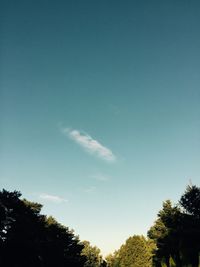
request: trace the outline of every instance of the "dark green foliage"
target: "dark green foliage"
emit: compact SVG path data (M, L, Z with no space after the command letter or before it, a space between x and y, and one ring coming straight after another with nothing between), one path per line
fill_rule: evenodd
M179 250L180 242L179 237L181 234L181 223L180 225L182 215L179 208L175 206L173 207L170 201L168 200L163 203L163 208L158 214L158 218L155 223L150 229L148 233L148 236L156 242L157 248L154 259L155 262L161 262L165 261L166 265L169 266L170 256L175 257L176 257L176 262L177 266L178 266L180 259Z
M105 262L100 254L100 250L96 247L92 247L89 242L85 241L81 243L71 230L60 224L52 217L47 217L41 214L42 205L37 203L30 202L24 199L20 199L21 195L18 191L10 192L4 190L0 191L0 266L5 267L63 267L67 266L72 267L139 267L189 267L199 267L200 243L200 188L193 186L188 186L185 192L181 197L178 205L174 205L168 200L164 202L161 210L159 211L157 219L148 232L149 240L142 236L133 236L127 239L126 243L119 248L114 254L107 257Z
M186 190L184 194L181 198L179 202L181 206L185 209L186 213L187 213L194 216L198 218L200 218L200 188L197 187L197 186L191 185L193 186L187 186Z
M182 207L184 208L183 217L183 223L182 221L183 228L182 241L182 245L181 249L182 249L183 260L186 264L190 264L195 267L198 266L200 252L200 188L195 186L188 186L185 192L182 196L179 202Z
M188 186L185 193L182 196L179 202L181 207L173 206L169 200L163 203L163 208L158 214L158 218L155 223L148 232L148 236L156 242L157 248L155 251L154 260L154 265L159 267L162 265L168 266L185 267L185 266L198 267L200 248L200 188L193 186Z
M56 220L51 217L48 218L40 213L42 205L19 199L21 195L18 191L10 192L4 190L0 192L0 266L7 267L51 267L73 266L82 267L85 261L85 257L81 256L81 252L83 248L78 239L73 233L72 231L56 222Z

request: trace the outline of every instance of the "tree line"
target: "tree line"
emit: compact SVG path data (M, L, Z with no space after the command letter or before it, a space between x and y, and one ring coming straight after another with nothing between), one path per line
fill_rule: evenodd
M200 263L199 259L200 255L200 188L194 185L189 185L177 204L173 205L170 200L164 201L162 209L158 213L157 218L152 226L147 233L147 237L136 235L129 237L123 245L116 251L112 254L108 255L104 260L99 250L96 246L92 246L88 241L80 241L79 237L75 235L73 231L67 227L60 224L52 217L41 214L42 204L31 202L25 199L21 199L21 193L17 191L11 192L4 189L0 192L0 266L5 267L107 267L199 267Z
M164 201L162 209L158 213L157 218L147 234L147 238L140 236L131 236L114 254L107 256L107 266L110 267L168 267L200 267L200 188L194 185L189 185L177 204L173 205L171 201L169 200Z

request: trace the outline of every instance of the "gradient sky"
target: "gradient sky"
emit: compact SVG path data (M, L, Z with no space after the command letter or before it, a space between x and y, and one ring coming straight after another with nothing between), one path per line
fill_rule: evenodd
M77 0L73 1L33 0L2 0L0 6L0 58L0 84L1 88L0 101L0 144L1 148L0 163L0 186L10 190L19 190L27 199L44 204L43 213L52 215L60 222L74 229L76 234L96 245L106 254L115 250L130 236L136 234L145 234L154 221L163 201L167 199L177 202L190 180L197 186L200 182L200 2L185 0L146 0L142 1L132 0Z

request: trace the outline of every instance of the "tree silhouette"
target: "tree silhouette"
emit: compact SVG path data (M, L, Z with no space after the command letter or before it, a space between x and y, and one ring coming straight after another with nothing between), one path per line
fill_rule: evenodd
M162 210L158 214L158 218L155 222L154 226L152 226L148 232L148 236L156 241L157 247L156 253L154 259L156 261L158 261L157 265L159 266L159 262L163 262L165 263L167 267L170 266L170 257L176 262L177 267L181 266L180 245L180 241L181 229L182 229L181 225L181 221L182 215L180 209L176 206L172 206L171 200L166 200L168 201L163 202L163 206Z
M194 185L188 185L185 192L181 197L180 202L179 200L180 205L184 208L185 212L186 213L200 219L200 188Z
M73 266L78 267L83 267L84 263L86 259L81 254L83 247L80 243L78 238L68 228L63 226L51 217L48 218L40 213L42 206L41 204L35 203L20 199L21 194L17 191L11 192L4 190L0 191L0 266L7 267L51 267Z
M200 244L200 188L196 186L192 185L193 186L187 186L186 190L182 196L181 197L179 202L180 204L183 208L184 209L183 214L183 221L182 226L183 224L182 245L183 257L184 261L186 264L190 264L195 267L199 266Z
M168 267L174 265L177 267L186 267L184 266L199 267L200 239L200 188L193 186L187 186L185 193L181 197L179 203L180 206L176 205L173 206L171 202L168 200L163 203L163 209L158 213L158 217L154 224L148 232L148 236L153 239L156 243L157 249L155 250L154 261L154 265L160 267L162 264Z

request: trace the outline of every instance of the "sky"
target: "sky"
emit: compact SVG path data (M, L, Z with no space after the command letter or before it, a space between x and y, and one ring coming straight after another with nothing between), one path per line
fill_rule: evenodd
M86 240L99 247L104 255L118 249L127 238L135 234L145 235L155 220L164 200L170 199L176 204L190 181L199 187L200 181L200 19L200 2L195 0L191 1L138 0L65 0L54 1L50 0L3 0L0 4L0 151L0 189L19 190L24 198L44 204L42 213L54 216L57 220L75 231L81 240Z

